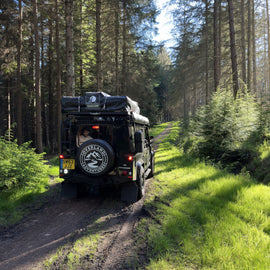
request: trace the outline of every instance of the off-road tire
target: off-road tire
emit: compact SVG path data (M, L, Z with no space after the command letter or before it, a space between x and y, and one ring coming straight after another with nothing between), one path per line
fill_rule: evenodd
M103 175L108 172L113 168L115 155L113 150L110 144L103 140L97 139L93 139L88 141L81 145L77 152L76 163L81 171L87 175L92 176L98 176Z

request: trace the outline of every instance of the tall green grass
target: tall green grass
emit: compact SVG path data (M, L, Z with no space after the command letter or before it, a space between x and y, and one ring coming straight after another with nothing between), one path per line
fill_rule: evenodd
M236 176L208 165L183 154L173 143L177 133L177 126L175 125L170 136L161 143L156 155L156 168L155 181L146 202L145 208L154 218L149 222L141 221L149 232L147 236L149 247L148 254L150 261L146 269L270 269L270 187L258 184L248 175L242 174Z

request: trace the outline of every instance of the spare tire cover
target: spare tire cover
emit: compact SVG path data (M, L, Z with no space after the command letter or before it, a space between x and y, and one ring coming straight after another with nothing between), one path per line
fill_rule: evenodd
M111 146L105 141L98 139L92 139L82 144L78 150L77 155L77 163L80 169L86 174L92 176L98 176L103 174L111 170L114 162L114 152Z

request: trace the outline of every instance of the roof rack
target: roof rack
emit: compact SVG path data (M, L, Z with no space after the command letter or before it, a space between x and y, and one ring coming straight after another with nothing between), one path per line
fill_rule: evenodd
M61 102L62 113L75 112L133 112L140 115L140 109L137 102L134 101L127 96L111 96L103 92L87 92L82 96L75 97L71 96L66 96L62 97Z

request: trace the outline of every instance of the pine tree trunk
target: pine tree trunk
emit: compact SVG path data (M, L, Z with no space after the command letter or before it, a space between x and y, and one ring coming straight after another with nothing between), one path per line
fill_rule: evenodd
M218 76L220 82L221 76L221 51L222 37L221 32L222 34L222 7L221 2L223 1L219 1L218 10L218 37L217 50L218 60L217 58L218 68Z
M214 37L214 88L216 92L219 84L219 74L218 65L219 61L218 56L218 0L215 0L214 3L214 27L213 31Z
M101 59L102 61L101 54L101 0L96 0L96 52L97 70L97 91L100 92L102 91L102 82L101 65Z
M209 80L209 75L208 68L209 70L208 61L209 56L208 47L208 25L209 7L208 0L205 0L205 103L208 104L209 96L209 85L208 78Z
M188 110L188 104L187 95L187 91L184 83L183 96L184 107L183 105L184 109L184 120L187 124L189 119Z
M33 0L33 17L34 25L35 45L35 82L36 102L36 148L38 153L42 153L43 152L42 139L42 133L41 114L41 98L40 77L40 67L39 38L39 32L37 16L38 12L37 4L37 0Z
M238 80L237 58L236 49L235 38L234 19L233 8L233 4L232 0L228 0L229 21L230 31L230 39L231 57L232 66L233 82L233 90L234 98L238 97L237 96L237 93L239 89Z
M7 125L8 139L10 142L11 138L11 96L10 83L10 79L8 79L6 80L7 96Z
M121 89L122 93L120 94L125 94L126 92L126 77L127 73L126 69L127 63L126 57L127 55L126 36L127 32L126 25L127 16L126 7L126 3L127 2L123 1L123 23L122 21L123 33L122 50L122 66L121 83Z
M81 26L80 33L80 46L81 50L80 57L80 65L79 69L80 79L80 94L84 94L82 93L83 87L83 57L82 51L83 41L82 36L83 28L82 30L83 20L83 11L82 6L83 8L82 0L80 0L80 22Z
M25 140L29 140L33 141L33 144L36 145L36 116L35 109L36 111L34 98L35 94L35 86L33 82L28 92L28 95L32 97L31 99L26 99L28 107L28 109L26 113L26 119L29 121L26 121L26 126L24 130L25 135L27 139ZM29 62L29 76L32 82L36 81L35 80L34 73L35 75L35 54L34 39L34 35L31 35L29 39L29 45L28 45L30 49ZM33 24L32 27L33 29Z
M58 0L55 0L55 28L56 34L55 32L56 39L55 37L56 56L56 60L57 76L56 80L57 92L57 136L58 150L58 154L62 153L61 152L61 94L62 96L61 89L61 72L60 53L59 33L59 15L58 4Z
M115 0L115 89L116 95L119 95L119 64L118 60L119 54L119 9L119 0Z
M193 102L192 106L193 104L192 109L192 114L195 114L197 107L197 88L199 87L196 87L196 76L194 72L193 77Z
M251 61L252 63L251 56L251 5L250 1L252 0L247 0L248 18L247 36L248 42L248 52L247 59L247 85L249 90L251 90Z
M269 13L269 9L268 0L266 0L266 8L267 24L267 32L268 48L267 52L268 56L268 77L267 75L268 79L268 88L270 91L270 26Z
M256 56L256 45L255 41L256 37L255 30L255 11L254 0L252 0L252 7L251 5L252 11L251 21L252 23L252 62L253 72L252 70L253 76L253 92L256 96L257 92L257 81L256 77L257 73Z
M40 56L41 62L41 70L40 74L41 74L40 78L41 94L41 109L42 129L42 140L45 146L49 146L48 137L48 131L46 119L45 99L45 91L43 91L42 87L44 87L44 82L46 81L45 76L46 75L45 68L45 58L44 47L45 43L44 38L44 25L42 22L40 25L41 40L40 38L41 46L41 58ZM48 79L48 84L50 83L50 79Z
M242 79L245 84L246 82L246 53L245 36L245 1L243 0L241 0L241 53L242 57L241 61L242 73Z
M18 0L19 8L19 14L18 25L19 35L17 47L17 135L18 145L22 144L23 140L22 118L22 98L23 100L21 85L21 61L22 41L22 19L23 15L22 8L22 0Z
M73 28L73 0L65 0L65 4L66 22L66 61L67 77L66 90L66 94L70 96L74 96L75 94L75 85L74 64L74 49Z
M49 51L48 56L49 60L48 67L49 65L48 76L48 82L49 102L49 110L48 115L49 113L48 130L48 135L49 143L48 145L52 152L53 152L53 148L55 137L55 123L54 119L55 119L54 113L55 115L54 106L54 96L53 77L54 77L53 72L55 70L53 67L53 23L52 19L49 19Z

